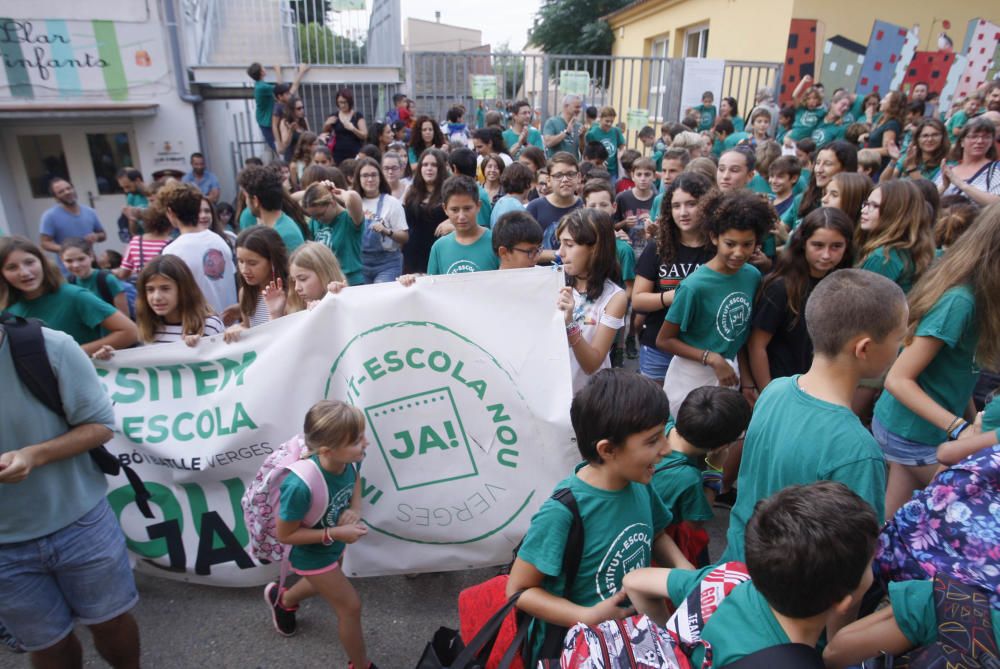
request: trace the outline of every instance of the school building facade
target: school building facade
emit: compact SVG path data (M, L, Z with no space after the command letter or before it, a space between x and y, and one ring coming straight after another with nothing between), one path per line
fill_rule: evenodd
M1000 67L1000 4L990 0L953 0L947 3L904 0L839 0L835 4L825 0L638 0L604 17L614 32L613 55L622 56L696 57L734 61L774 61L783 62L782 99L786 101L795 85L806 73L823 82L829 91L841 86L862 93L909 85L918 80L927 80L943 97L958 99L984 81L995 78Z

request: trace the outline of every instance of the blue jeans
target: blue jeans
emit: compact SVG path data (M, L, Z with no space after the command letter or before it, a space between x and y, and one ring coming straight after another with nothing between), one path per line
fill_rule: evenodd
M656 348L645 345L641 345L639 353L639 371L641 375L662 383L664 379L671 360L673 356L663 352Z
M71 633L75 624L94 625L109 621L129 611L139 600L126 549L125 538L110 506L103 500L73 523L49 535L23 542L0 545L0 625L18 640L26 651L40 651L55 645Z
M276 143L274 134L272 126L258 126L260 129L266 143L272 150L276 151Z
M395 281L402 273L403 258L401 251L395 251L379 254L362 254L364 280L365 284L379 283Z
M937 463L937 445L927 445L904 438L889 431L876 417L872 419L872 434L882 449L887 461L908 466L923 466Z

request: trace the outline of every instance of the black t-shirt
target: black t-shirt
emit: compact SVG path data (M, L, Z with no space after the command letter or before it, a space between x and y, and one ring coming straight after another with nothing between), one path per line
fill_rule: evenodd
M362 147L362 140L357 137L354 133L346 128L335 113L334 116L335 120L331 128L332 133L336 135L336 142L332 153L335 164L338 164L344 160L355 158ZM356 111L352 113L350 120L351 124L357 127L360 120L364 118L362 114Z
M529 202L526 206L526 211L539 223L543 230L543 248L550 250L558 249L559 244L555 237L555 231L558 223L563 216L583 206L582 200L578 198L568 207L562 208L552 205L545 196Z
M701 265L712 259L716 253L709 247L691 247L680 245L673 263L662 263L655 242L651 241L643 250L637 263L636 270L637 275L653 282L654 290L657 294L675 290L685 278ZM647 313L643 330L640 336L640 343L655 348L656 339L665 318L667 309Z
M773 334L767 348L770 374L772 379L805 373L811 365L813 354L813 347L807 331L804 313L808 295L820 280L811 278L808 291L802 298L798 318L788 309L786 290L783 279L779 278L765 288L753 310L752 327Z
M616 225L630 216L636 216L638 221L632 228L627 230L633 248L639 253L646 248L647 241L645 227L649 221L649 213L655 198L655 194L644 200L637 199L632 188L621 192L616 197L616 209L613 219Z
M428 207L421 204L409 204L404 207L409 233L409 239L402 249L404 264L403 273L427 273L430 250L437 238L434 235L438 225L448 219L441 204L432 207Z

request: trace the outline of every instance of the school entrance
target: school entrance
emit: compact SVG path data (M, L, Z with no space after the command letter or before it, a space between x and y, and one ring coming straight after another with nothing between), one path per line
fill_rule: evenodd
M56 177L66 179L74 185L79 203L94 208L107 233L109 245L114 249L121 246L117 236L117 221L126 200L115 176L120 168L127 167L143 168L139 165L134 126L129 118L86 121L63 121L40 123L7 121L2 131L2 141L6 149L8 163L5 167L14 187L26 229L11 231L25 234L29 239L38 240L40 217L56 203L48 190L48 184Z

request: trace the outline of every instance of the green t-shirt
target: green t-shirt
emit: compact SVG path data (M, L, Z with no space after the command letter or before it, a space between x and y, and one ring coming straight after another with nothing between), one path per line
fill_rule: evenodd
M909 251L893 248L877 247L861 264L860 268L871 271L886 277L898 284L904 293L908 293L913 284L914 276L912 259Z
M529 126L526 143L520 147L516 154L511 154L512 158L516 159L527 146L533 146L544 149L544 144L541 132L534 128ZM507 129L501 134L509 151L518 141L520 136L519 133L512 129Z
M256 105L256 121L259 126L270 128L272 127L272 117L275 100L274 95L275 84L261 80L255 83L253 95Z
M958 135L968 120L968 116L962 109L953 115L946 124L946 128L949 134L949 138L952 143L956 142Z
M138 192L126 193L126 205L131 207L146 208L149 206L148 198L141 193Z
M933 337L945 343L917 378L917 384L932 400L952 413L961 416L968 404L978 378L979 370L975 362L975 355L979 337L974 294L970 286L960 285L947 290L917 325L915 336ZM892 433L922 444L936 446L947 439L946 433L917 415L897 400L887 389L880 397L875 409L875 417Z
M662 204L665 196L665 192L661 192L654 197L649 214L651 221L658 221L661 211Z
M999 444L1000 442L1000 393L985 406L983 411L981 428L983 432L996 431L996 436Z
M311 218L309 224L311 234L314 240L324 244L330 248L339 261L342 270L350 285L359 285L364 283L361 256L361 242L363 231L363 225L356 225L348 212L344 209L336 216L332 222L328 225Z
M559 145L552 147L546 147L546 154L549 159L557 152L564 151L569 153L579 160L580 156L578 141L578 136L580 129L579 123L573 121L576 127L575 132L571 132L566 135ZM545 121L542 131L542 136L554 136L560 134L567 129L567 124L565 120L562 116L554 116Z
M809 185L812 173L812 170L804 169L800 171L800 176L793 187L793 193L796 195L800 195L806 191Z
M635 280L636 275L636 263L635 252L630 243L616 237L615 239L616 251L620 266L622 283Z
M846 126L842 123L829 123L824 120L822 120L811 133L811 137L816 144L817 150L821 149L833 141L844 139L846 130Z
M599 125L595 125L590 128L585 137L586 142L596 141L601 143L604 147L608 154L605 166L612 178L616 178L618 174L618 154L619 148L625 146L626 142L622 131L617 127L613 125L607 133L601 129Z
M341 474L331 473L321 466L317 455L313 455L309 458L318 466L326 482L329 499L327 513L310 529L335 528L342 512L349 507L357 476L357 472L354 465L347 465ZM312 496L307 483L290 471L280 485L280 518L285 521L300 521L304 519L310 507ZM335 541L328 546L321 543L292 546L289 558L292 566L298 570L309 571L326 567L339 560L346 546L343 542Z
M76 285L87 289L103 301L98 284L100 270L94 269L86 279L80 279L78 276L75 281ZM112 298L123 292L124 288L121 282L111 272L106 273L106 283Z
M652 487L671 514L675 523L683 521L705 521L713 518L713 512L708 502L703 488L701 472L697 466L697 459L679 452L671 452L658 465L651 483Z
M880 523L884 517L886 470L883 454L874 438L850 409L815 398L799 388L797 376L777 378L764 389L757 402L746 435L737 484L740 493L732 510L726 550L719 562L744 560L744 530L757 502L788 486L826 480L842 482L872 506Z
M305 242L303 235L300 228L294 220L283 211L281 215L277 220L274 226L274 230L278 233L285 245L289 256L296 249Z
M750 191L768 196L770 200L773 200L774 194L772 189L769 184L768 180L759 173L755 172L754 176L749 182L747 187Z
M691 346L716 352L728 359L733 359L750 334L751 310L761 279L759 270L747 263L731 276L717 272L704 263L685 279L677 289L673 302L668 311L665 320L678 325L680 329L680 340Z
M739 133L745 131L745 120L741 117L732 117L731 120L734 126L735 132Z
M253 215L249 207L244 207L239 216L239 227L241 231L247 228L257 224L257 220Z
M451 274L495 270L499 269L499 260L492 247L492 232L485 228L479 238L471 244L460 243L453 232L435 241L430 252L427 273L432 275Z
M71 336L80 345L89 343L102 337L100 324L110 316L117 312L116 308L85 288L76 285L62 284L57 291L45 294L33 300L22 300L11 305L7 310L14 315L41 320L50 329L63 331Z
M735 147L741 143L749 140L751 136L747 133L742 131L737 131L726 137L726 138L722 143L722 152L726 151Z
M699 132L711 129L714 125L717 114L717 108L713 105L707 105L701 104L694 108L700 113L700 121L698 127Z
M896 624L907 639L917 647L928 645L938 640L938 625L934 594L934 580L889 582L888 589L889 598ZM1000 609L991 608L991 626L995 640L1000 640Z
M580 606L593 606L617 593L621 588L623 576L633 570L650 566L653 542L656 536L672 522L670 512L648 486L633 482L621 490L613 491L593 487L574 474L557 484L555 490L569 488L574 495L582 521L584 542L578 573L567 599ZM566 543L572 519L571 513L562 503L547 498L532 518L517 556L546 575L541 586L548 592L561 597L565 594L565 583L562 571ZM533 629L531 634L535 644L539 644L545 635L541 629Z
M793 140L797 141L810 136L815 128L820 124L827 113L827 109L822 107L812 110L802 107L796 111L794 124L789 132Z
M489 229L491 228L492 206L491 200L489 195L482 185L478 185L480 204L479 211L477 215L477 223L482 227Z
M721 603L702 630L702 638L712 647L712 667L723 667L755 652L778 645L790 643L790 639L775 617L763 595L749 581L737 585ZM698 585L705 575L713 566L698 570L672 569L667 580L668 596L675 604L684 600ZM691 667L701 667L704 659L705 645L697 645L691 657Z

